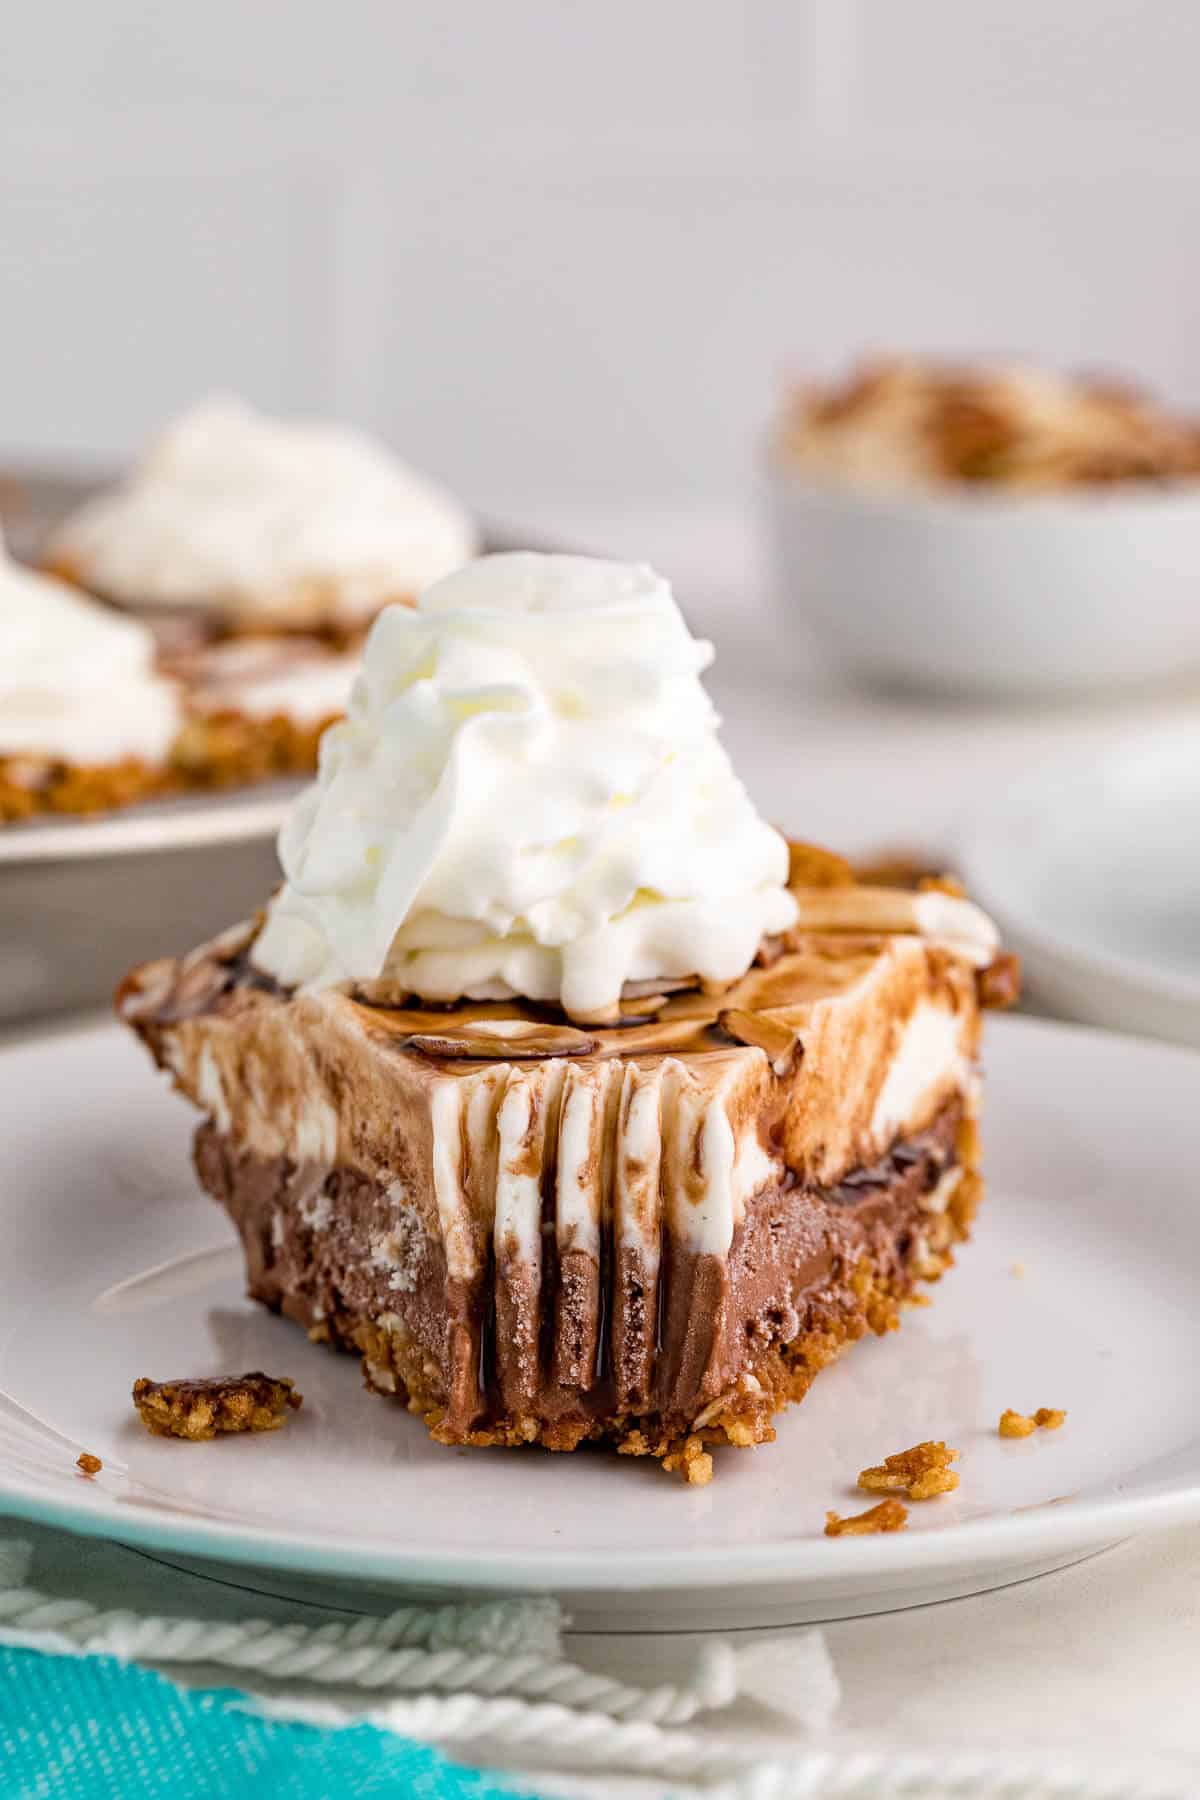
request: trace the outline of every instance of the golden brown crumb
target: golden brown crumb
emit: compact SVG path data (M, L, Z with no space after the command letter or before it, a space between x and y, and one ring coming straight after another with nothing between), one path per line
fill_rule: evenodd
M858 1476L858 1486L868 1492L905 1491L911 1500L920 1501L954 1490L958 1485L958 1476L948 1467L959 1455L942 1441L924 1441L904 1451L887 1457L883 1464L865 1469Z
M713 1460L711 1454L704 1450L702 1437L693 1434L686 1439L681 1450L672 1453L663 1459L662 1468L669 1473L679 1471L691 1485L705 1486L713 1477Z
M967 890L964 884L958 877L946 872L922 875L917 881L918 892L939 892L954 898L967 899Z
M1012 1438L1025 1438L1038 1429L1058 1430L1065 1421L1067 1415L1065 1410L1041 1407L1032 1415L1023 1415L1012 1409L1006 1409L1001 1416L998 1426L999 1435Z
M930 1469L915 1479L908 1488L908 1498L913 1501L924 1501L955 1490L959 1484L959 1475L947 1467Z
M1026 1272L1026 1268L1024 1263L1020 1261L1015 1261L1010 1266L1009 1272L1012 1277L1017 1278L1023 1278Z
M83 1474L89 1478L94 1476L100 1472L103 1466L101 1458L91 1453L81 1452L76 1461L76 1465Z
M899 1500L888 1498L860 1514L844 1517L832 1510L827 1512L824 1532L826 1536L861 1535L898 1531L906 1528L908 1515L906 1507Z
M141 1377L133 1384L133 1400L144 1425L152 1434L202 1442L224 1433L261 1432L279 1429L285 1422L288 1409L299 1409L303 1399L288 1378L274 1378L257 1371L238 1376L186 1379L157 1383Z
M1021 966L1019 958L1014 953L1004 952L995 957L992 962L976 972L976 989L980 1007L991 1010L1002 1010L1012 1007L1021 996Z

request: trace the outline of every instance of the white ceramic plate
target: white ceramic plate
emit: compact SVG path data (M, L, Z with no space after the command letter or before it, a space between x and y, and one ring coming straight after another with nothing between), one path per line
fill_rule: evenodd
M1121 740L1098 758L1067 754L979 810L958 848L973 894L1000 920L1007 940L1023 957L1030 988L1040 1002L1055 1012L1119 1030L1147 1033L1200 1048L1200 728L1188 725Z
M1139 1528L1200 1516L1200 1405L1192 1375L1200 1350L1200 1212L1192 1193L1200 1160L1200 1059L1181 1051L1019 1019L993 1028L988 1051L991 1190L976 1239L928 1309L909 1312L899 1336L858 1345L782 1420L776 1445L721 1455L712 1485L691 1491L647 1463L598 1453L456 1452L433 1445L416 1419L362 1390L354 1362L309 1345L299 1330L246 1302L229 1228L196 1186L187 1164L188 1115L117 1028L100 1028L5 1050L0 1066L0 1508L165 1552L273 1567L276 1592L322 1574L438 1590L553 1589L581 1622L724 1623L846 1615L976 1590L1062 1565ZM296 1377L306 1403L281 1434L194 1446L147 1437L128 1402L132 1380L256 1368ZM823 1514L867 1504L851 1485L859 1467L931 1435L960 1448L961 1487L953 1497L913 1508L909 1531L885 1538L826 1540ZM1067 1407L1066 1427L1025 1441L1000 1441L995 1428L1002 1408ZM81 1448L103 1458L103 1473L88 1482L72 1466Z

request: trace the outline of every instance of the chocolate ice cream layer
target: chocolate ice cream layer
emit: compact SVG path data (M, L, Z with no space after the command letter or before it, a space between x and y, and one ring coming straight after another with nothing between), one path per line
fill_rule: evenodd
M534 1436L565 1447L587 1437L649 1424L655 1435L677 1438L722 1396L737 1396L754 1413L755 1374L766 1358L820 1330L854 1325L866 1286L899 1299L930 1266L932 1237L944 1246L949 1195L962 1175L955 1149L962 1109L952 1103L923 1134L898 1142L886 1157L827 1189L787 1181L750 1199L728 1255L698 1254L665 1241L657 1272L602 1231L598 1257L574 1249L560 1255L550 1232L538 1285L494 1255L474 1292L448 1275L442 1246L425 1232L400 1191L355 1171L243 1152L210 1122L197 1132L196 1162L202 1183L233 1219L244 1242L250 1295L332 1341L366 1353L368 1380L434 1415L439 1437L455 1442Z

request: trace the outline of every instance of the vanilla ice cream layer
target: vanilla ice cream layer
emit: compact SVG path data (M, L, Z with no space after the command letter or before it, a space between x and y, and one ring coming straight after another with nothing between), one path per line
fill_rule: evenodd
M388 600L410 598L470 557L476 548L473 523L453 496L399 462L384 447L349 429L320 423L280 423L234 400L216 399L198 406L170 426L122 485L89 501L65 522L51 545L51 558L97 592L124 604L219 608L247 620L351 624L368 619Z
M0 542L0 756L34 756L95 768L133 758L151 765L164 761L181 722L177 688L155 672L153 637L142 625L82 596L62 582L31 571L11 559Z
M389 608L372 629L347 719L323 740L319 779L298 802L280 837L286 881L255 948L255 962L287 985L315 987L370 980L436 1000L515 994L560 1004L579 1019L611 1015L625 982L684 977L727 983L747 970L764 936L786 929L796 918L785 841L759 818L718 740L716 716L700 681L712 647L691 637L666 583L647 568L592 559L516 554L483 558L428 590L417 609Z

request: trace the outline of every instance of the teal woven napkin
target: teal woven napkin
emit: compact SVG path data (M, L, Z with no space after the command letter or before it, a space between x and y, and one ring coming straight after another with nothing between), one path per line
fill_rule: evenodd
M332 1731L259 1717L247 1711L235 1690L181 1690L158 1674L105 1657L63 1657L0 1645L0 1791L6 1800L111 1800L115 1796L159 1796L166 1800L266 1800L328 1800L402 1796L416 1800L510 1800L515 1791L486 1774L454 1766L433 1750L361 1724Z

